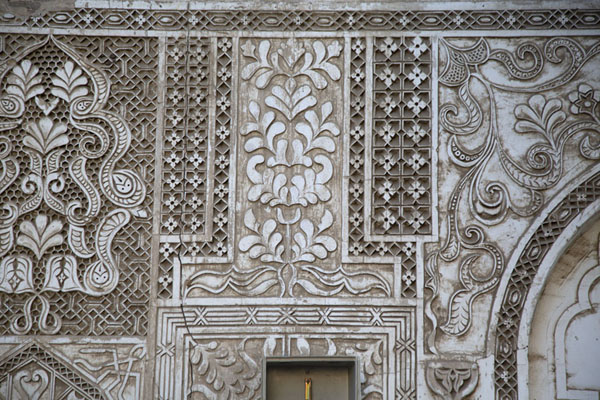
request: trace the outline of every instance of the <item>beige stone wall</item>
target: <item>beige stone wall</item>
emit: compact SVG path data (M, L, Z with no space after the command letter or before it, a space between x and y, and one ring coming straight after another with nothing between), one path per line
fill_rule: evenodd
M590 399L599 396L592 372L598 353L597 328L597 216L600 205L600 4L592 2L321 2L39 2L10 0L0 7L0 399L259 399L265 395L264 363L271 358L348 359L357 361L361 399Z

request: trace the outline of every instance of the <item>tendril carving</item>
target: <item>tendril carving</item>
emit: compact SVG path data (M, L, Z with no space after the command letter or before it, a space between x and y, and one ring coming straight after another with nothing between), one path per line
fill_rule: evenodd
M459 47L442 39L442 46L446 53L445 66L440 76L440 83L454 90L460 104L460 108L453 104L443 104L440 109L440 124L447 135L449 161L461 168L467 169L454 189L447 205L447 236L443 246L428 253L426 264L426 287L432 292L426 302L425 311L433 326L428 342L431 352L437 352L436 339L438 329L448 335L459 336L467 333L471 325L472 305L476 298L494 289L499 282L505 266L505 257L498 244L485 237L483 227L502 224L511 212L524 218L531 216L543 206L545 192L558 184L564 172L565 145L571 138L585 134L580 140L579 147L582 157L598 160L600 131L600 93L587 84L581 82L577 91L569 94L568 101L572 104L567 113L564 99L553 97L548 91L571 82L582 67L599 52L600 42L587 49L572 38L558 38L546 40L543 53L536 43L530 41L519 44L514 54L505 49L492 49L486 39L480 38L472 46ZM501 92L519 93L526 99L514 108L514 132L532 141L524 156L524 162L510 154L499 128L497 96ZM449 295L444 318L434 305L440 297L441 264L457 264L458 279L457 288ZM556 64L563 69L542 80L544 67L547 63ZM504 83L498 82L500 74L489 73L493 63L499 63L505 69ZM512 187L516 187L524 193L525 204L512 201ZM527 86L513 80L534 79L538 82ZM464 219L474 219L476 223L459 221L459 216ZM467 215L462 210L466 205L470 211Z

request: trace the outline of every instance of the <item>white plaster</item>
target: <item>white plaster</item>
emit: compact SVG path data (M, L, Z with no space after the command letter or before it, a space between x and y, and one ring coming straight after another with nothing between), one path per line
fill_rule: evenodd
M41 394L47 388L18 386L25 369L6 365L23 340L36 340L40 358L55 351L83 380L108 392L107 397L182 399L192 392L214 398L256 398L260 390L260 366L265 356L359 356L365 399L495 398L498 389L527 399L532 365L529 360L536 306L557 259L600 210L600 200L589 205L562 232L543 259L529 291L519 327L514 375L498 377L497 321L508 282L521 253L554 208L567 197L574 208L579 201L568 197L581 183L600 171L593 140L581 142L585 135L600 131L600 106L586 117L575 102L588 95L600 102L600 82L597 56L589 56L600 38L599 29L566 29L590 27L600 5L599 0L486 2L394 1L165 1L77 0L74 5L31 1L0 5L0 42L4 59L0 74L0 205L15 203L21 211L14 221L0 213L0 289L5 313L1 317L0 397L21 391ZM109 212L129 214L127 224L83 244L102 247L91 258L68 242L43 248L41 215L67 226L75 223L57 204L27 210L27 180L36 164L20 141L44 111L62 124L81 124L87 99L72 96L59 105L62 117L52 113L52 93L63 93L50 83L70 56L85 73L79 81L98 103L96 118L113 118L127 128L82 126L99 143L107 131L109 145L129 144L94 161L78 145L82 134L70 132L55 141L71 153L55 168L50 159L39 164L49 171L35 175L42 181L54 173L67 177L68 201L78 200L84 209L90 203L70 166L79 155L98 168L117 153L122 157L105 175L130 198L145 189L144 207L123 203L89 170L87 177L107 206L82 226L95 231ZM550 347L535 352L564 353L557 369L561 397L586 396L599 388L589 384L594 364L573 373L573 360L582 358L588 338L580 334L597 322L570 318L595 304L582 302L588 290L583 283L579 301L565 297L558 338L566 337L566 349ZM536 113L540 93L526 88L568 73L573 64L579 72L540 92L547 100L536 131L515 131ZM270 111L286 132L274 134L272 150L264 141L268 127L247 131L257 107L262 118ZM482 109L480 128L453 134L444 111L449 104L459 106L450 121L466 121L478 106ZM64 55L24 49L33 36L70 43ZM452 136L477 161L462 164L447 151ZM77 281L99 256L105 263L95 276L101 288ZM394 144L374 131L383 120L399 125ZM26 59L46 72L40 83L16 68ZM410 153L427 152L428 174L411 169ZM412 199L408 187L414 177L427 180L429 187ZM376 183L385 179L400 182L390 201ZM325 171L332 173L313 187L291 184ZM102 271L120 273L119 287L102 286ZM396 171L373 154L400 153ZM415 121L429 128L420 144L409 130ZM268 157L286 142L277 165L250 161ZM528 213L530 187L540 194L540 208ZM398 229L384 226L382 209L394 211ZM290 163L291 155L319 138L322 143ZM494 200L501 192L511 199L506 216ZM291 190L315 194L306 204L292 199ZM422 87L409 76L416 65L425 70ZM128 193L122 181L139 176L141 184ZM534 164L548 159L556 181ZM31 280L14 285L16 273L31 270ZM12 264L16 255L32 258L31 267ZM588 123L573 137L566 124ZM386 67L397 76L389 82L378 76ZM526 159L539 143L548 143L534 158ZM381 97L397 96L387 112ZM15 117L10 111L13 104L28 110ZM261 199L277 191L280 203ZM479 50L468 53L477 38L483 38ZM45 157L51 144L34 146ZM292 109L310 95L310 106ZM18 176L12 179L11 160L16 160ZM170 174L186 177L171 186ZM446 239L455 231L458 240L446 246ZM583 347L572 347L575 330ZM41 196L62 192L58 184ZM431 115L419 114L420 99ZM482 157L476 151L495 140ZM269 181L269 172L280 177L277 185ZM356 124L364 129L362 138L352 130ZM359 182L361 193L353 196L354 182ZM453 60L445 59L450 47L455 51ZM51 131L38 141L53 141ZM418 51L417 36L428 52ZM456 74L445 74L452 61ZM191 227L198 216L203 227ZM577 61L568 54L580 51ZM547 49L559 42L555 53Z
M530 335L536 306L541 296L549 276L556 263L559 258L573 242L576 238L578 233L587 225L591 224L597 217L600 210L600 201L596 201L587 208L579 217L572 221L547 254L540 266L540 268L532 285L525 303L523 316L519 328L519 343L518 354L520 355L519 372L520 386L519 384L520 396L526 398L529 396L528 389L528 377L529 371L527 359L528 350L530 345Z

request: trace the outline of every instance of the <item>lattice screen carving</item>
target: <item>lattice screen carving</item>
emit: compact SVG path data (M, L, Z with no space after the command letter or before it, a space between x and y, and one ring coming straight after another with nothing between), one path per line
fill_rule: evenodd
M486 398L515 399L520 395L516 351L524 303L544 256L569 224L593 208L598 196L600 113L599 43L600 11L590 8L549 10L540 5L522 10L434 9L392 10L390 4L339 9L338 5L255 10L203 9L194 1L185 9L166 3L160 7L92 2L82 7L23 16L0 12L0 387L0 398L96 399L101 398L183 398L258 399L261 394L263 359L272 356L356 356L360 361L362 399Z

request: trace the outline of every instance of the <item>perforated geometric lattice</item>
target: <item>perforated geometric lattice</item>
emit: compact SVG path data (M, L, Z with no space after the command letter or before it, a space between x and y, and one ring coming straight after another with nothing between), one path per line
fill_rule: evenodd
M357 30L486 30L597 29L600 25L600 17L596 10L578 10L564 9L542 10L449 10L373 11L283 11L261 10L237 10L233 12L221 10L149 10L139 9L117 10L83 8L72 11L64 11L28 18L5 18L6 23L30 27L78 27L92 29L151 29L173 31L190 29L216 31L239 30L292 31L312 30L316 31Z
M523 250L512 273L505 293L498 319L499 323L496 330L495 369L495 391L498 399L518 399L517 354L517 347L519 332L515 327L519 326L527 297L533 281L543 260L555 241L572 221L591 204L600 198L600 174L595 174L585 181L568 195L563 201L559 203L538 228Z
M431 221L431 177L432 173L431 156L431 131L432 127L431 92L431 43L428 38L414 37L386 38L376 38L373 44L373 116L371 140L371 156L366 159L371 162L372 176L372 214L370 220L371 234L390 236L412 234L428 234L432 232ZM387 241L391 239L381 237Z
M403 295L409 297L416 295L416 245L402 236L432 233L431 194L432 171L431 166L431 40L426 37L361 37L352 39L350 63L350 98L348 103L350 119L348 201L348 230L349 234L348 255L352 257L402 257ZM366 75L371 71L371 78Z
M160 275L158 288L160 297L171 297L172 254L182 252L180 241L190 241L194 238L205 238L207 215L213 214L207 209L208 203L209 136L209 68L212 57L209 39L189 38L169 38L165 49L166 69L166 85L162 173L161 218L160 230L162 235L170 235L171 240L165 240L160 249Z
M19 174L0 191L0 204L18 204L20 217L14 223L15 247L3 251L7 259L24 254L39 262L32 264L32 290L46 290L43 300L37 301L28 293L0 294L5 311L1 317L0 332L6 335L13 324L29 327L28 318L34 322L27 333L51 332L34 321L48 321L53 333L98 335L109 334L127 334L138 335L146 333L149 291L152 185L154 173L154 143L156 108L157 43L154 39L141 38L58 36L31 51L27 47L48 39L48 36L20 35L2 35L3 51L8 69L5 73L0 92L5 93L15 81L10 74L14 65L33 66L29 72L36 74L39 89L31 89L37 96L29 96L24 105L23 123L2 133L13 146L10 154L17 162ZM115 288L104 297L89 296L74 283L71 290L58 274L60 287L53 290L47 262L55 255L70 254L71 222L68 209L78 200L83 211L87 206L92 210L84 225L92 233L85 236L82 246L92 250L97 240L94 233L107 223L102 217L116 211L114 202L101 200L85 182L86 178L78 178L80 169L70 174L68 169L80 166L92 184L101 180L100 171L109 171L113 159L117 168L130 168L144 183L146 196L138 202L141 213L122 229L113 232L117 235L107 243L120 275ZM87 134L73 122L67 101L55 96L57 79L62 67L68 73L73 65L73 78L81 71L71 57L79 57L85 63L88 58L110 78L110 90L104 106L110 120L112 113L123 116L131 126L130 135L124 130L122 136L130 139L129 152L110 137L111 123L99 118L89 120L106 132L107 137L93 141L82 140ZM30 227L42 228L44 223L54 232L54 242L40 243L41 248L37 250L23 240ZM37 154L30 143L36 130L45 130L45 124L54 124L48 143ZM78 257L75 282L87 279L84 273L96 260L91 254ZM81 75L79 92L71 91L69 100L86 91L93 94L96 89L85 75ZM47 180L51 193L40 198L34 182L35 175ZM99 157L85 157L86 151L102 153L103 146L114 147L113 152ZM32 164L36 154L46 158L47 167ZM56 43L74 51L72 56ZM54 166L52 157L58 158L58 164ZM45 309L47 299L49 311Z
M203 259L223 259L227 254L230 212L229 178L231 167L231 148L232 135L231 106L233 71L231 50L232 44L231 38L213 38L181 37L168 39L166 50L166 111L164 124L162 206L160 231L161 235L159 283L159 297L168 298L172 295L173 258L188 257Z
M600 197L600 181L597 173L556 206L529 241L530 227L573 178L579 182L600 156L600 79L593 72L600 57L600 10L588 5L575 9L516 9L492 10L474 5L398 6L392 2L340 4L283 1L272 9L229 9L219 2L133 2L94 0L82 7L60 4L61 9L21 16L22 0L0 5L0 337L0 399L26 389L53 399L146 398L258 399L262 383L261 364L266 357L358 357L361 370L361 400L420 399L447 392L457 398L484 397L494 389L497 400L518 398L518 330L526 298L543 258L570 223ZM504 173L527 181L522 194L494 179ZM507 285L498 317L487 311ZM481 155L489 158L479 164L491 174L475 173L471 161ZM520 141L494 141L509 132L531 147L522 147ZM497 317L496 337L487 339L486 330ZM543 191L535 186L547 177L556 178ZM514 165L497 163L514 154ZM457 128L457 138L450 139L448 126ZM493 352L494 362L480 361ZM28 335L36 341L20 345Z
M0 384L11 399L15 395L22 399L23 394L45 394L46 398L52 399L65 398L76 398L88 400L94 399L105 399L103 392L81 374L64 361L59 359L36 343L31 342L4 356L0 361ZM34 383L35 390L31 390L32 386L26 383Z

